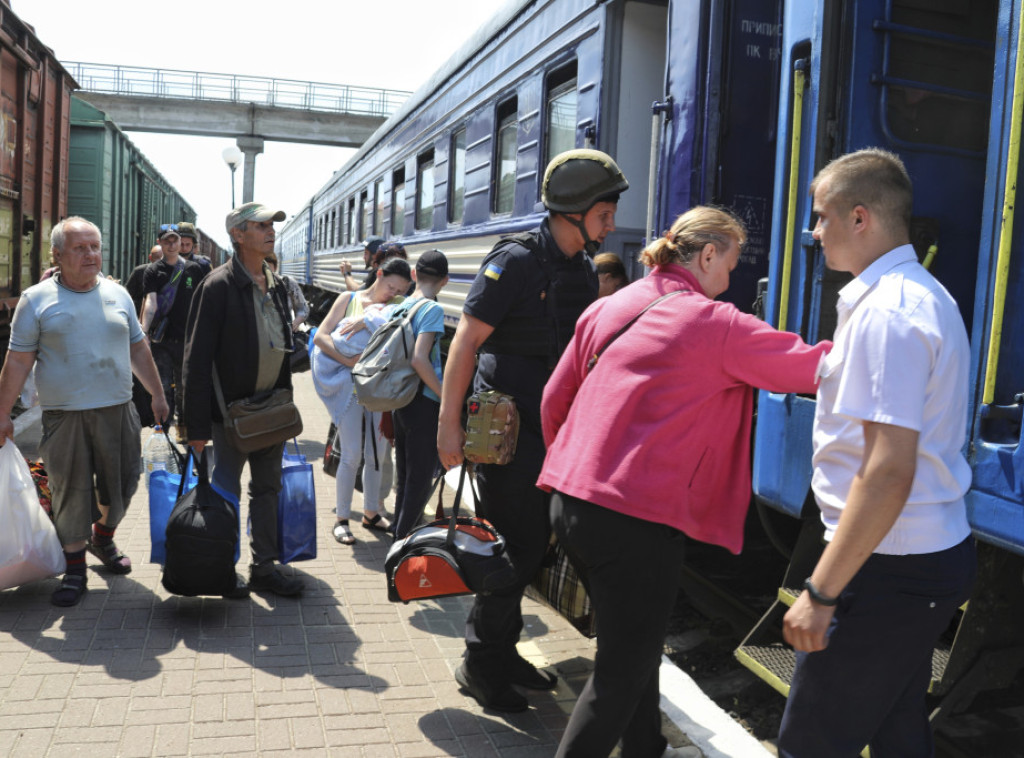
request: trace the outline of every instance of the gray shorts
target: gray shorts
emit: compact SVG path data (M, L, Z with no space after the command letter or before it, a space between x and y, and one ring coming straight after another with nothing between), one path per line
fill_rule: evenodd
M97 502L109 507L108 525L115 528L123 517L131 498L137 489L141 471L140 420L131 401L121 405L78 411L47 410L42 413L42 438L39 450L49 477L54 521L60 542L66 545L90 538L92 524L100 517Z

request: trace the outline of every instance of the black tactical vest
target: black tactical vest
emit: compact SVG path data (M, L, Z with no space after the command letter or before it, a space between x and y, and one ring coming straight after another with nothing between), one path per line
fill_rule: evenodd
M498 354L546 357L549 368L553 368L572 337L578 317L596 299L597 285L596 275L588 258L582 252L571 258L552 255L540 245L538 232L528 232L505 237L495 248L495 253L517 245L526 248L543 272L546 284L536 301L536 312L525 315L505 317L481 346L482 351Z

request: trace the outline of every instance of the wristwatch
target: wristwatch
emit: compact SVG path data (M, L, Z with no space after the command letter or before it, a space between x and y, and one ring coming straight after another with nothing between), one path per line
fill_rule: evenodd
M839 600L839 596L833 597L829 597L822 594L813 583L809 576L805 581L803 586L808 593L812 601L820 605L830 607L836 606Z

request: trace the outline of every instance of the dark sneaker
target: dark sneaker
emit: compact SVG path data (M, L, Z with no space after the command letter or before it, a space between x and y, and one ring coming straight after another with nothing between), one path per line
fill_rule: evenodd
M247 599L250 595L250 588L248 584L242 576L236 573L236 581L235 585L230 591L223 594L222 597L226 599Z
M454 678L464 692L473 697L483 708L503 712L513 713L527 710L529 703L523 695L517 692L506 682L485 682L475 679L468 671L465 662L455 671Z
M536 668L533 664L516 654L508 666L507 672L509 679L512 684L535 690L545 690L554 689L557 685L558 680L556 675Z
M260 592L269 592L281 596L295 596L301 594L304 588L303 582L297 578L289 578L285 576L276 569L269 573L260 575L251 575L248 585L251 591Z

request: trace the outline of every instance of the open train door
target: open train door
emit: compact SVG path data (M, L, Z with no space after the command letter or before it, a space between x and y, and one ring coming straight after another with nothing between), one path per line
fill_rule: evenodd
M1004 95L992 87L996 58L1008 58L1006 32L1008 0L790 0L785 4L781 51L783 63L767 307L767 320L812 342L833 336L837 293L850 275L829 270L811 233L814 225L808 188L815 173L834 157L872 145L900 154L916 187L911 237L919 258L956 298L977 355L979 328L975 314L976 292L987 289L982 229L995 227L991 184L1007 154L996 155L990 142L990 113L1007 127L1013 119L1002 117ZM811 427L815 398L760 392L754 456L754 492L759 501L802 520L804 525L777 602L736 653L740 659L779 690L787 694L794 657L779 635L781 617L820 554L820 518L810 495ZM954 646L952 633L934 657L932 693L939 699L962 682L979 648L976 633L993 618L972 626L969 606ZM1019 357L1010 361L1020 369Z
M653 227L656 234L665 231L678 215L697 204L719 204L733 209L746 223L749 234L739 265L732 275L729 290L720 297L751 313L756 298L758 280L767 275L776 146L778 92L780 79L781 0L708 0L701 2L670 2L666 71L666 98L654 118L664 118L658 175L658 200Z

